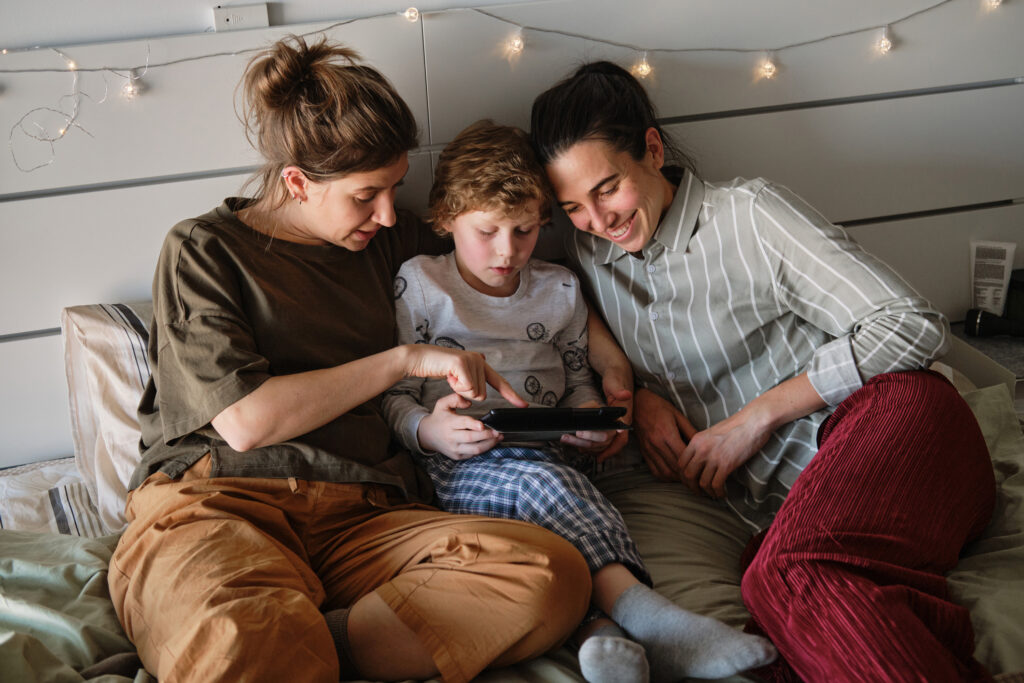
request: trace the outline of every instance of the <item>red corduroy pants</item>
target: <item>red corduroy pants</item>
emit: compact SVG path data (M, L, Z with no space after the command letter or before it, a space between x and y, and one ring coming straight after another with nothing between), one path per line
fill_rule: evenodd
M819 452L796 482L771 527L752 543L760 543L742 579L742 595L753 618L750 630L767 633L779 649L780 661L759 673L774 681L841 682L991 680L990 676L973 657L974 639L968 610L951 602L944 576L956 563L963 545L982 531L992 515L995 493L993 470L984 439L971 411L950 383L931 371L879 374L839 405L819 433Z

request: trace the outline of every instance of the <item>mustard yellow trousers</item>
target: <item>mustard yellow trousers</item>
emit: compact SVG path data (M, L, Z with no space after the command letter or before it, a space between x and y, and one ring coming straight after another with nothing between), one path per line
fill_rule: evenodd
M444 513L426 506L390 503L384 487L287 479L209 478L209 455L176 480L156 472L128 496L128 525L112 558L109 582L115 608L145 667L163 683L179 681L338 681L339 667L335 646L321 611L350 606L375 591L431 653L443 681L467 682L487 667L507 665L541 655L560 644L576 628L590 601L590 575L582 556L564 539L539 527L522 522Z

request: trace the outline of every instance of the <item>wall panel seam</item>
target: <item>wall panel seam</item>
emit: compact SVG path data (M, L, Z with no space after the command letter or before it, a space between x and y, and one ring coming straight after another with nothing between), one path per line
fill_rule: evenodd
M10 342L21 341L43 337L56 336L61 334L61 327L48 328L17 333L6 334L0 335L0 344Z
M932 87L849 96L737 109L676 116L662 117L658 121L664 125L706 121L781 112L899 99L1004 87L1024 84L1024 77L1013 77L1002 79L954 84Z

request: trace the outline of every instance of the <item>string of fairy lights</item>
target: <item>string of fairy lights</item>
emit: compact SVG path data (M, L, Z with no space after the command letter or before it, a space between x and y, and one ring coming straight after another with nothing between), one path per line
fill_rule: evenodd
M0 56L34 50L50 50L65 62L62 67L44 68L0 69L0 74L35 73L68 73L72 78L71 89L52 106L45 105L30 109L13 124L9 132L8 145L15 165L21 172L28 173L52 164L56 158L56 144L74 130L93 136L79 122L83 97L102 105L109 96L108 75L121 79L120 96L130 100L145 92L144 76L151 69L167 67L182 63L218 57L243 55L265 49L263 45L249 49L210 53L157 63L151 63L148 45L144 63L138 65L85 67L78 64L62 49L38 46L16 50L0 49ZM862 27L789 44L757 48L699 47L670 48L635 45L572 32L523 24L480 8L472 7L422 12L413 6L398 14L409 22L420 22L425 15L457 11L471 11L511 27L501 45L505 58L511 61L519 58L528 48L529 34L544 34L584 40L628 50L636 56L629 70L638 78L645 79L654 75L656 55L707 52L745 53L756 55L755 76L759 79L774 79L779 75L780 54L786 51L847 36L866 34L872 36L872 47L880 55L887 55L899 45L896 28L912 19L956 0L941 0L882 25ZM22 138L48 146L50 156L40 163L23 165L17 154L15 142ZM90 72L103 74L104 92L98 99L85 92L80 85L80 74ZM303 35L321 34L347 24L396 14L388 13L340 21ZM984 9L995 11L1002 5L1003 0L968 0L981 3ZM40 120L43 115L53 115L58 124L47 126Z
M784 51L847 36L866 33L876 35L873 46L879 55L888 54L896 45L892 28L956 0L942 0L882 25L857 28L785 45L768 48L734 48L712 47L670 48L653 48L596 38L581 34L520 24L482 9L474 8L475 12L513 26L513 32L505 39L504 50L507 57L517 56L523 52L526 46L524 31L555 34L560 36L578 38L629 50L637 55L630 69L635 76L646 79L655 73L648 55L657 53L674 54L701 52L723 52L760 54L755 70L759 78L772 79L778 74L778 54ZM1004 0L981 0L983 8L990 11L998 9ZM410 21L418 20L419 14L414 7L404 13Z

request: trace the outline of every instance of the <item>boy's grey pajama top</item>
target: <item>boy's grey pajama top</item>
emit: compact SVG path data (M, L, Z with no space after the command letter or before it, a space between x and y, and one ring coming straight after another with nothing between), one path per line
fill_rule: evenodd
M533 406L577 407L589 401L604 402L595 387L587 356L587 311L576 276L564 267L532 259L521 272L518 290L510 297L492 297L476 291L461 278L453 253L435 257L418 256L403 264L395 281L398 343L426 343L478 351ZM621 562L647 583L650 579L619 513L583 474L592 458L544 443L506 444L461 461L421 449L418 437L419 422L430 414L437 400L453 392L445 379L405 378L384 394L384 412L394 431L434 481L440 506L447 511L517 519L539 524L567 538L582 552L593 572L612 562ZM462 412L479 418L492 408L511 407L491 386L487 399Z

